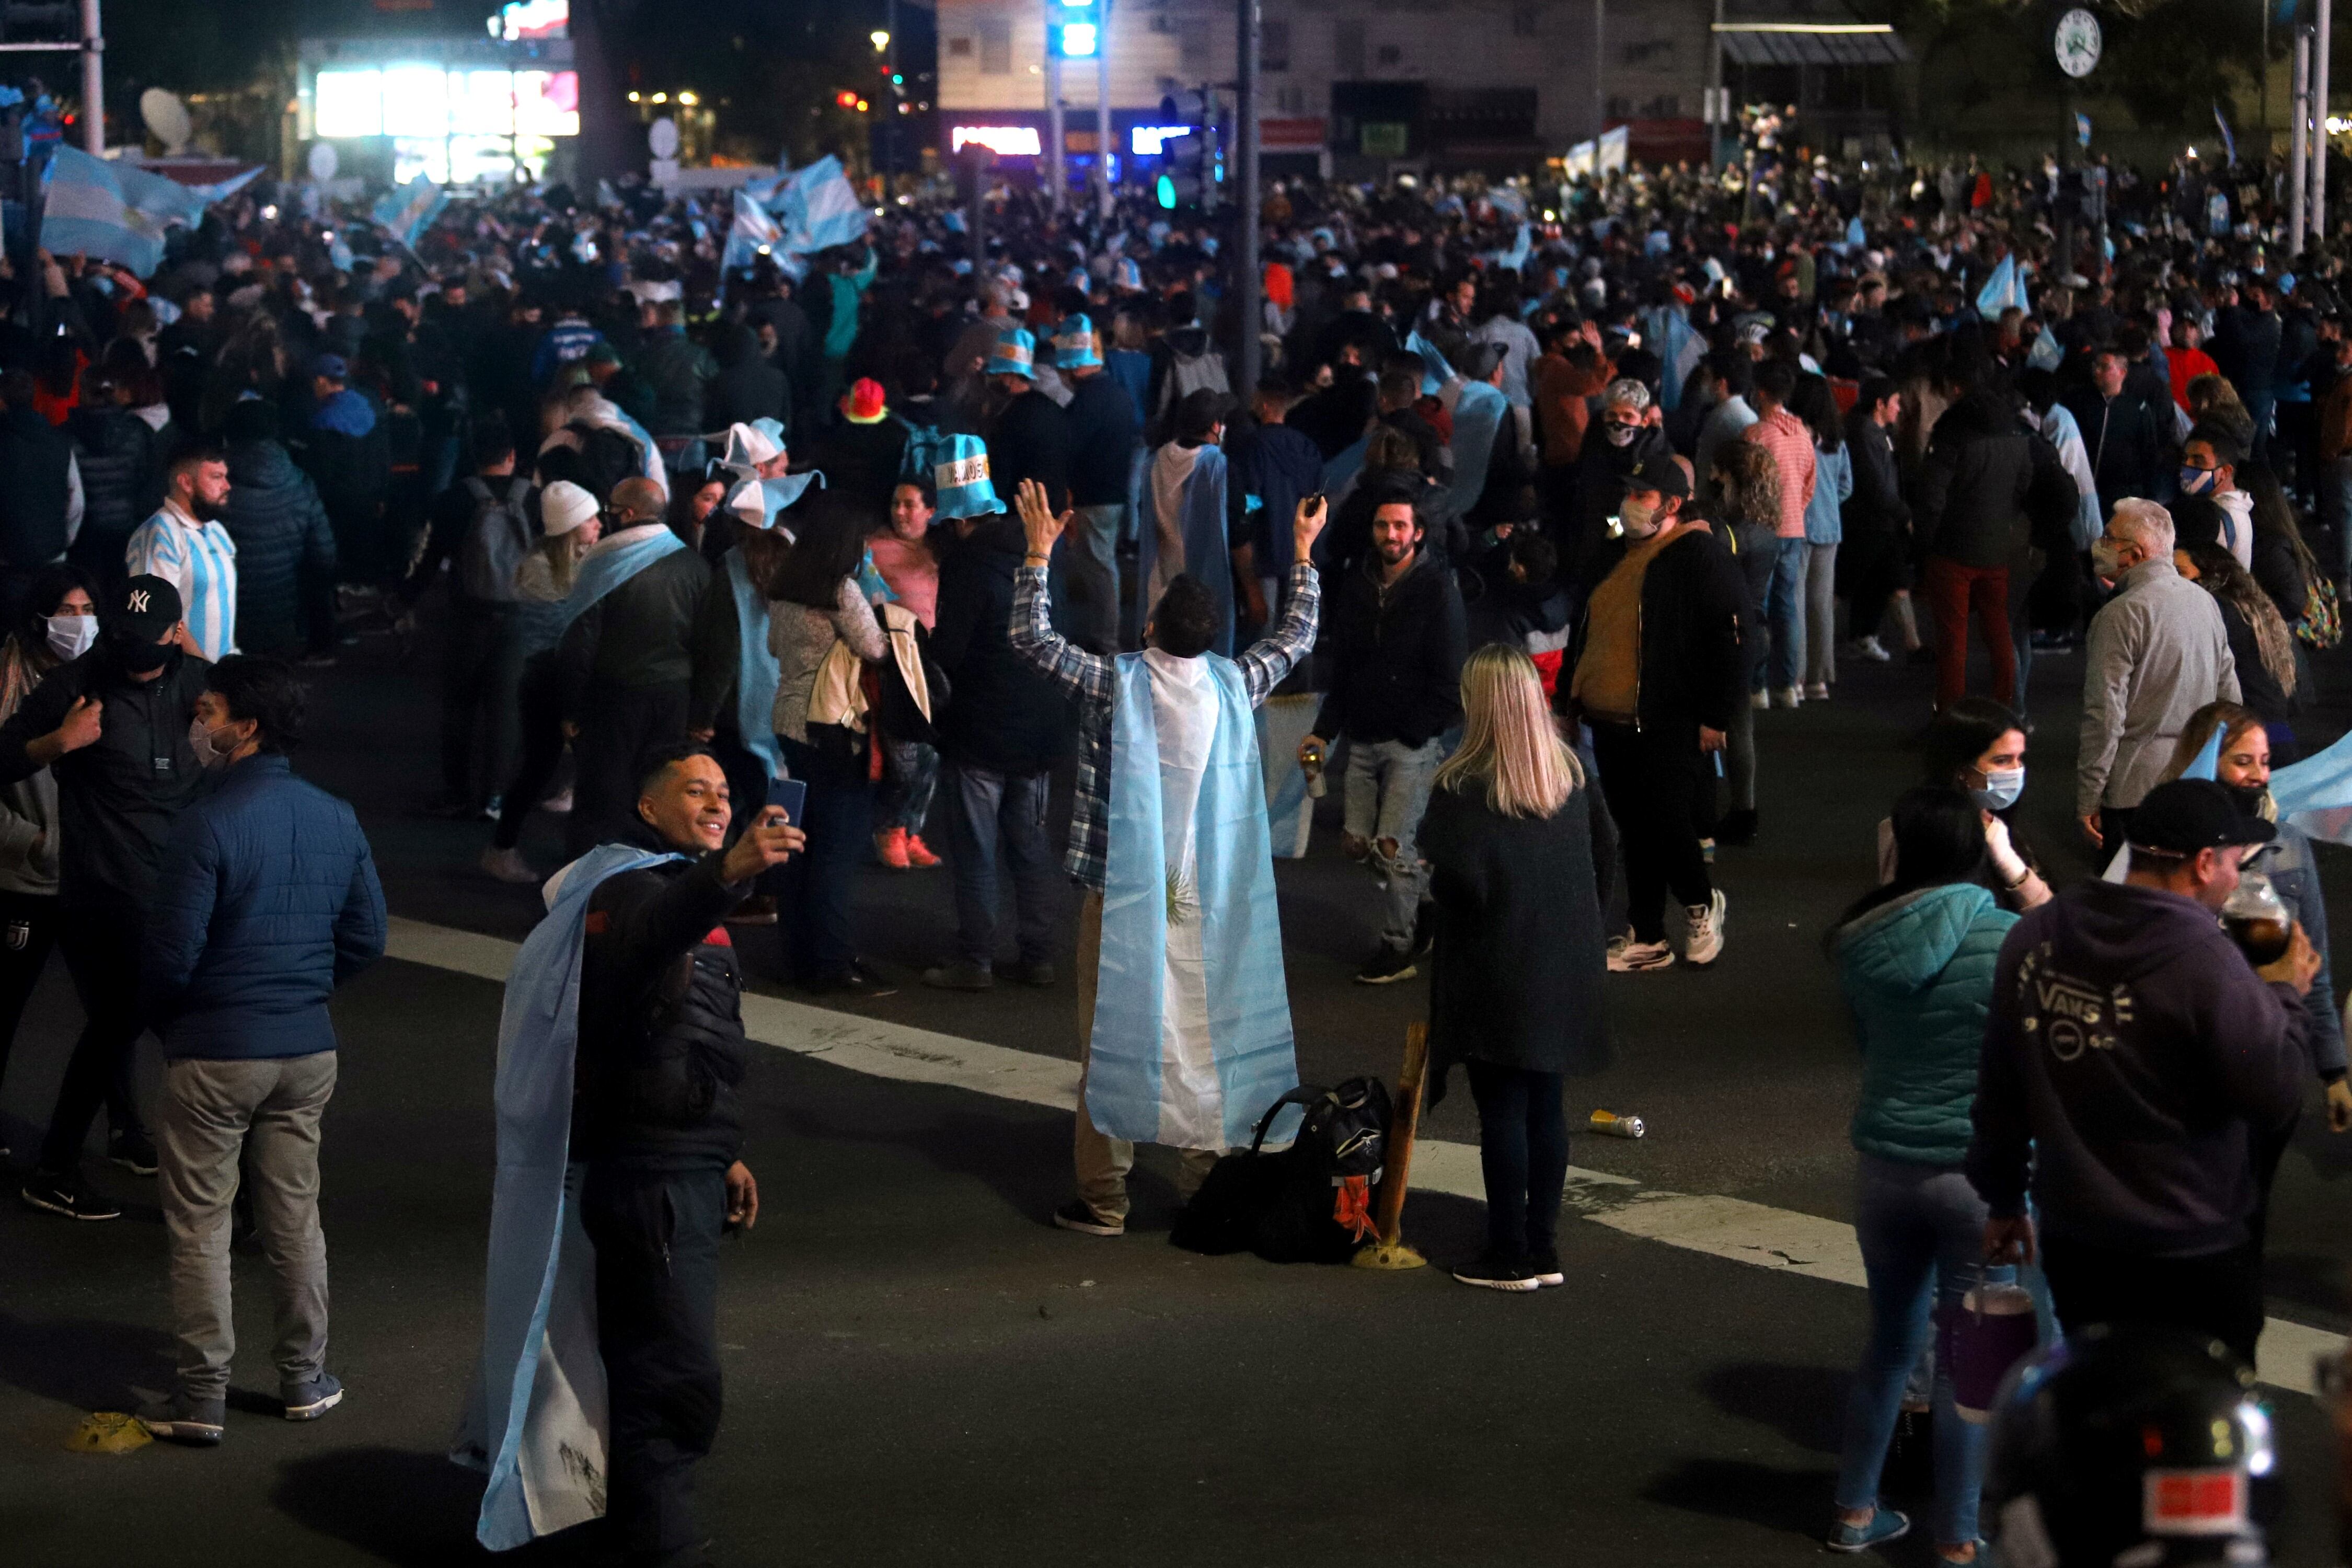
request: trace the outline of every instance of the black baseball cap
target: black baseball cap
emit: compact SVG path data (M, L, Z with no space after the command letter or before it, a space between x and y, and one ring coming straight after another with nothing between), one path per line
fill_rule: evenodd
M1690 484L1681 466L1672 456L1654 455L1643 459L1627 477L1623 487L1628 490L1651 490L1670 498L1687 500L1691 495Z
M2217 782L2205 779L2176 779L2155 787L2132 813L2126 836L2133 848L2185 858L2207 848L2268 844L2277 836L2274 825L2242 810L2233 796Z
M131 575L112 597L102 618L105 630L130 640L157 642L180 623L184 613L179 590L169 580L151 574Z

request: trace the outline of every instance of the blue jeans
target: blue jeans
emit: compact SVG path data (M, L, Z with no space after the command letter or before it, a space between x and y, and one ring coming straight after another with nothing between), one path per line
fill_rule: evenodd
M1018 955L1024 964L1042 964L1050 961L1055 922L1055 864L1046 828L1051 774L1012 775L961 762L949 763L949 826L960 956L984 971L992 971L1001 900L997 874L997 851L1000 834L1016 892Z
M1879 1480L1902 1402L1906 1376L1932 1339L1931 1306L1955 1311L1979 1272L1988 1209L1958 1168L1906 1163L1860 1154L1856 1226L1869 1283L1871 1332L1851 1394L1835 1499L1838 1508L1857 1510L1876 1506ZM1933 1394L1935 1495L1931 1521L1936 1543L1953 1546L1975 1541L1990 1427L1964 1423L1954 1407L1949 1371L1937 1364ZM2011 1282L2014 1269L1987 1268L1981 1272L1989 1283Z
M1416 836L1442 755L1440 741L1433 740L1414 748L1398 741L1363 743L1350 740L1344 787L1343 847L1351 857L1365 859L1382 883L1386 894L1381 942L1391 952L1408 951L1414 942L1419 906L1426 889L1428 871L1418 854Z
M1809 550L1803 540L1777 540L1778 549L1765 590L1764 617L1769 631L1769 686L1776 689L1801 686L1807 646L1805 623L1804 587Z

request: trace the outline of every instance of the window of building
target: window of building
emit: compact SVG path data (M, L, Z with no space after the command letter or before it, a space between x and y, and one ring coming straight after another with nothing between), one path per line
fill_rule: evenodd
M1003 17L982 17L978 22L980 44L980 69L982 74L994 75L1012 74L1012 43L1010 20Z
M946 41L946 53L949 58L968 59L973 55L973 39L968 36L949 37Z
M1364 73L1366 58L1366 26L1361 20L1340 19L1334 22L1335 74L1341 78L1360 77Z
M1261 23L1260 33L1261 68L1267 72L1286 72L1290 68L1290 28L1287 20L1265 20Z
M1379 66L1384 68L1393 68L1401 67L1402 62L1402 50L1400 45L1385 44L1379 47L1376 57Z

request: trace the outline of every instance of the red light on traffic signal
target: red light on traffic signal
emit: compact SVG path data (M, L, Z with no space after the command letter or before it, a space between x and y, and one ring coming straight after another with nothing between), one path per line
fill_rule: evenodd
M843 89L836 93L835 101L838 106L846 109L854 108L857 105L858 96L853 89Z

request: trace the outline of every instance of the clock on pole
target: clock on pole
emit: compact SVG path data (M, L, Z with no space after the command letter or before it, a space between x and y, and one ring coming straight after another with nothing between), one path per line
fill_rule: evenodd
M2102 32L2096 16L2088 9L2074 6L2060 14L2053 31L2053 49L2059 67L2069 78L2078 79L2087 76L2097 66L2103 47Z

